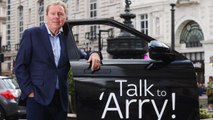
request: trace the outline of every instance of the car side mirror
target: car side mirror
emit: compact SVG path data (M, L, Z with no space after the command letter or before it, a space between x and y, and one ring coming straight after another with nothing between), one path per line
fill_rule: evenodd
M170 47L165 44L159 41L158 41L154 40L156 41L151 41L149 44L149 55L151 59L156 60L162 60L168 62L173 60L174 59L174 55L172 53Z

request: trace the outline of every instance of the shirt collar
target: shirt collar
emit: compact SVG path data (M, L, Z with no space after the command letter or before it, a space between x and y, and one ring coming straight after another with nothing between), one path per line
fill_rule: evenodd
M53 36L49 29L47 24L45 24L45 26L49 35L52 36ZM57 37L61 32L62 34L63 29L62 31L62 27L56 35Z

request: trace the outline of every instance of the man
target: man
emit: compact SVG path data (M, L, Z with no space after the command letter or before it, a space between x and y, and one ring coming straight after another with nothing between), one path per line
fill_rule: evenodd
M67 17L67 11L64 3L59 1L53 2L46 7L46 13L47 23L39 27L35 27L25 30L22 38L20 44L20 48L16 58L15 73L19 84L22 91L21 98L22 100L26 100L27 120L66 120L67 114L68 99L67 80L67 74L70 68L69 60L66 46L66 42L62 33L61 29L64 24ZM98 70L100 66L100 57L98 53L94 52L89 57L88 62L91 63L91 68L94 72L94 70ZM86 58L86 56L80 52L81 58Z
M209 76L209 80L207 84L207 89L208 103L208 108L211 112L213 109L213 77L211 76Z

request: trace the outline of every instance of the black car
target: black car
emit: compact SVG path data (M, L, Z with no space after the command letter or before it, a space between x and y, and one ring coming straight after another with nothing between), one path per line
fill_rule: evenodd
M10 78L6 76L0 76L0 120L7 119L5 120L13 119L17 119L26 115L26 111L25 107L21 106L18 105L18 98L20 97L20 93L21 93L20 89L16 81L15 80Z
M199 110L198 91L195 72L192 62L182 55L165 44L150 37L128 26L111 19L96 19L84 20L71 20L66 23L63 30L68 42L68 47L72 46L68 52L70 57L70 63L72 67L74 84L75 87L74 94L76 98L77 118L79 120L118 120L122 119L129 120L136 120L140 119L145 120L199 120ZM133 48L131 42L123 42L125 39L107 39L108 46L112 46L106 51L116 54L121 50L125 51L124 53L128 52L126 47L130 47L132 50L136 50L132 54L136 53L140 49L145 48L149 55L150 59L104 59L102 62L103 64L99 70L94 72L89 69L89 64L82 60L79 60L72 48L74 47L75 41L78 41L74 35L76 35L75 31L86 30L84 26L85 25L93 26L92 25L100 26L100 29L106 29L108 24L111 27L116 27L120 29L140 38L137 43L137 46L142 46L138 48ZM142 40L143 41L148 42L147 47L143 47ZM91 43L96 43L94 39ZM103 45L103 43L99 43L99 45Z

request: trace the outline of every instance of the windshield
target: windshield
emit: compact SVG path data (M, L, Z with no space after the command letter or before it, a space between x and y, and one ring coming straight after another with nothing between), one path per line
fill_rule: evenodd
M9 89L19 89L19 86L15 80L8 78L3 78L5 79L1 79L0 82L0 89L4 89L2 90Z

